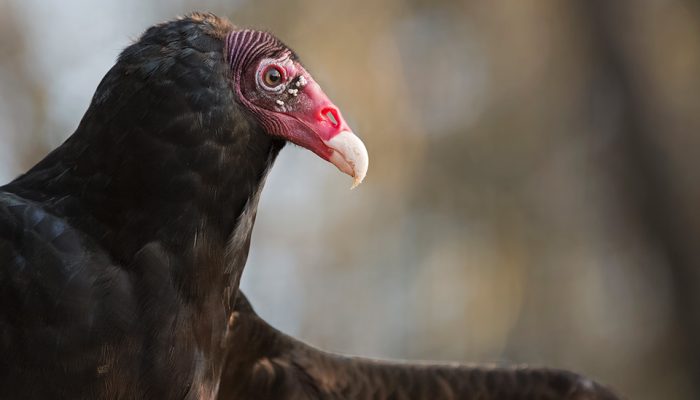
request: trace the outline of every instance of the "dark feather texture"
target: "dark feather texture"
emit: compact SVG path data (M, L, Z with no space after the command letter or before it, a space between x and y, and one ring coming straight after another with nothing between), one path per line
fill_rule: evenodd
M267 171L285 142L264 133L255 120L239 106L230 87L229 72L220 35L233 26L212 17L197 15L150 28L139 41L125 50L100 84L89 108L74 135L32 169L0 190L0 355L0 387L5 398L72 398L145 398L162 399L207 398L215 394L222 363L220 351L232 294L237 292L239 278L247 256L258 196Z
M220 388L219 400L247 399L286 400L458 400L614 400L618 399L611 391L580 375L561 370L520 367L486 367L480 366L395 363L352 357L347 357L321 351L284 334L271 327L254 312L244 295L240 292L238 302L229 323L230 332L227 338L228 355Z

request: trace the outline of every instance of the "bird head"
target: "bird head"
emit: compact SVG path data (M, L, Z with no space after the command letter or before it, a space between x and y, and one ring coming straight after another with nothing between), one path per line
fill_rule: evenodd
M308 149L335 165L338 169L354 178L353 188L363 181L368 168L368 153L362 141L352 132L341 113L301 63L295 53L269 32L250 30L233 30L226 35L224 52L231 69L231 83L240 104L253 114L268 134L276 136Z

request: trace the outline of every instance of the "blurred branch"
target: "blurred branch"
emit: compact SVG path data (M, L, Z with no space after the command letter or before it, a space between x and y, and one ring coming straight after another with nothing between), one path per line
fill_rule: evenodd
M645 235L657 248L670 272L673 288L674 313L673 317L676 339L678 356L685 364L689 383L697 397L700 392L700 294L698 286L699 246L691 240L696 229L689 218L684 218L683 211L682 191L673 171L670 154L660 144L669 138L658 130L669 125L669 116L660 115L662 99L651 98L648 79L639 64L639 57L634 57L635 51L639 49L629 45L625 35L634 30L630 22L638 3L601 0L583 1L589 24L594 54L599 66L596 89L604 88L603 96L613 96L619 107L612 146L619 168L615 173L621 201L633 215Z

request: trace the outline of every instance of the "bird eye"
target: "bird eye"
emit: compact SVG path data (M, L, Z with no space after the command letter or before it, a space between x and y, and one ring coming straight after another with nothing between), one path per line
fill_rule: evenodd
M284 71L278 66L274 65L270 65L264 69L262 75L262 81L268 88L273 89L282 83L284 76Z

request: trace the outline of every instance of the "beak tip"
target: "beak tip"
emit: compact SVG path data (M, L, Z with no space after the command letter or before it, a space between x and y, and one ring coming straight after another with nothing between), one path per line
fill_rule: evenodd
M367 172L368 166L367 157L364 157L365 162L359 165L356 165L353 169L353 183L351 187L351 190L356 188L358 186L363 182Z
M368 154L363 142L355 135L349 131L344 131L334 137L326 143L334 151L329 160L332 163L341 171L354 178L351 190L358 186L365 178L368 168L369 159Z
M353 183L350 189L351 190L355 189L358 186L362 183L363 179L361 178L355 177L353 181Z

